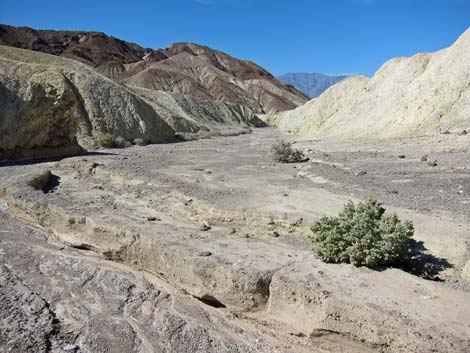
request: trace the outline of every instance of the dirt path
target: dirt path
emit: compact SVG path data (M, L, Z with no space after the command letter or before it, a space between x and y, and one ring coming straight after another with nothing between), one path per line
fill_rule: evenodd
M394 145L390 140L376 153L373 144L329 144L325 142L300 142L295 144L308 154L312 161L299 164L274 164L269 154L270 144L282 137L275 129L257 129L253 134L182 143L100 151L86 156L68 158L55 162L4 166L0 168L0 185L6 214L41 229L50 243L77 249L136 271L150 272L179 295L187 295L224 313L258 325L260 340L268 340L265 346L252 345L254 352L269 352L276 337L293 337L291 350L337 351L340 346L347 351L426 352L437 345L440 351L458 351L469 344L470 334L469 290L470 224L468 217L468 155L458 151L446 159L438 144L433 152L440 162L437 168L423 166L416 156L422 152L410 141L400 147L401 158L390 152ZM397 269L380 272L343 265L326 265L312 257L307 237L310 225L321 216L336 214L348 199L361 199L372 195L385 202L386 206L404 218L413 220L416 227L415 240L423 242L419 260L429 276L444 282L430 281ZM439 197L427 197L426 191L444 188ZM82 330L80 346L90 347ZM133 326L142 336L156 334ZM174 333L180 340L185 331L180 327ZM64 311L60 320L69 320L69 313ZM266 333L271 330L280 330L273 336ZM232 352L228 347L218 350L213 351ZM233 328L229 328L227 335L234 335ZM451 198L450 189L458 192Z

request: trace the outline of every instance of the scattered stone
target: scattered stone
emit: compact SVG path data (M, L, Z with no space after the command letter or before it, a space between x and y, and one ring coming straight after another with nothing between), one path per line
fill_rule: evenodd
M402 154L398 155L399 160L400 159L402 159L406 158L406 156Z
M280 235L277 231L273 231L271 235L271 236L276 238L280 236Z
M211 229L211 227L209 223L209 222L204 221L201 226L200 229L202 231L207 231Z
M427 155L423 155L421 158L422 163L423 162L427 162L428 160L428 156Z
M303 218L301 217L295 220L290 223L291 226L300 226L303 222Z
M274 219L272 216L270 216L267 224L270 225L274 225L275 224Z
M235 228L231 228L229 232L229 234L235 234L236 233L236 229Z
M203 257L207 257L212 255L213 254L209 251L201 251L203 252L199 252L198 255L198 256Z
M367 172L365 171L360 171L354 174L357 176L362 176L367 174Z
M78 349L79 347L77 345L73 344L68 344L64 346L63 350L66 351L74 351Z
M460 133L457 134L462 135L467 135L468 131L465 129L464 129L458 132Z
M435 161L428 161L427 165L433 167L437 166L437 160L433 160Z
M147 221L156 221L157 219L157 217L153 216L149 216L148 218L147 216Z

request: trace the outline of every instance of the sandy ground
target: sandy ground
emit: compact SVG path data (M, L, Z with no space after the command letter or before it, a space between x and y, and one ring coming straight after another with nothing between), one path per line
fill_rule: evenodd
M470 156L465 148L470 138L464 136L441 136L429 138L367 142L297 141L294 146L304 151L311 161L295 164L274 164L269 153L271 144L284 136L272 129L254 129L253 134L171 144L108 150L52 161L4 165L0 169L3 210L6 224L17 222L38 228L50 244L81 251L130 269L152 274L179 296L188 296L236 317L241 322L256 325L246 330L266 345L252 348L254 352L283 351L306 351L394 352L463 351L470 346ZM326 265L312 257L307 237L310 225L322 216L336 214L348 199L358 200L373 197L383 202L388 209L414 222L416 246L413 268L374 271L345 265ZM54 175L35 190L29 185L48 170ZM85 333L81 332L75 342L81 347L99 351L88 343ZM294 339L290 346L283 347L276 339L285 335ZM244 347L212 349L216 351L244 351ZM421 161L423 155L438 163L435 167ZM177 330L176 337L182 340L183 331ZM279 330L273 337L265 332ZM58 305L50 298L50 308ZM179 351L191 351L189 345Z

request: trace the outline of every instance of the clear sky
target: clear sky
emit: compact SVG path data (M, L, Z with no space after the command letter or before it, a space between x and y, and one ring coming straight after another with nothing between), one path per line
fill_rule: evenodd
M276 75L288 72L319 72L332 74L353 73L371 75L388 59L398 56L409 56L422 51L434 51L448 46L470 26L470 0L206 0L138 0L121 2L116 0L0 0L0 23L29 26L40 29L73 29L101 31L119 38L153 48L166 47L175 41L189 41L207 45L237 57L251 60L261 65Z

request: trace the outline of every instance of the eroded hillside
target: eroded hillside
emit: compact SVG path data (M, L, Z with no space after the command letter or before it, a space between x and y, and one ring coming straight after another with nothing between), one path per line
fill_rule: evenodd
M200 100L213 100L242 105L255 111L269 113L292 109L306 102L308 98L298 90L279 81L264 69L252 62L235 58L223 52L193 43L175 43L168 48L155 50L138 46L98 32L35 30L30 28L0 25L0 44L33 50L74 59L93 66L98 71L117 81L139 87L188 95Z
M319 97L294 110L267 118L284 131L290 131L303 136L318 138L378 138L416 136L439 133L447 130L460 131L470 128L470 30L468 30L451 46L435 53L425 53L416 55L410 58L395 58L384 64L371 79L358 76L348 78L332 87Z

